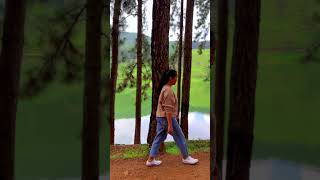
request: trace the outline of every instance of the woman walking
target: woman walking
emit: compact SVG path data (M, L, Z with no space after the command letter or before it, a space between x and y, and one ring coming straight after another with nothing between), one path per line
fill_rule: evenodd
M156 115L157 125L157 134L153 142L150 152L149 157L146 163L147 166L157 166L161 164L161 161L155 159L158 153L161 143L164 142L168 134L172 135L174 140L180 151L182 156L182 162L186 164L197 164L198 160L191 157L188 152L186 141L185 137L177 121L178 113L178 104L177 98L173 91L171 87L176 84L177 78L177 72L174 70L169 70L164 72L161 78L160 84L158 89L159 97Z

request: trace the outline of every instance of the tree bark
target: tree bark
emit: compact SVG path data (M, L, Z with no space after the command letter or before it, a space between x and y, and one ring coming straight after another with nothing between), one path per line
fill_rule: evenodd
M181 75L182 57L183 39L183 18L184 13L183 9L184 5L184 0L181 0L181 4L180 9L181 7L180 18L180 28L179 47L178 64L178 75L177 90L178 108L178 116L180 112L181 98ZM179 117L179 122L181 125L180 119Z
M250 175L250 165L252 150L254 125L255 107L255 94L256 90L257 68L258 49L259 39L260 4L260 0L255 1L247 0L238 0L236 3L234 41L230 87L230 118L228 132L227 172L226 177L227 180L248 180Z
M119 47L118 49L119 43L119 19L121 11L121 0L115 0L114 3L114 9L113 22L111 35L112 41L112 58L111 77L111 90L110 95L111 93L110 103L110 107L109 105L110 111L110 144L114 144L114 134L115 128L114 130L115 110L115 104L116 88L118 72L118 57Z
M221 180L223 176L222 171L223 164L224 146L224 133L225 111L225 100L226 68L227 52L228 30L228 1L223 0L219 0L217 6L218 4L218 27L217 50L216 71L215 88L214 111L216 118L216 147L217 149L216 154L216 158L217 168L219 180Z
M141 124L141 88L142 80L141 82L142 70L142 0L138 0L138 25L137 30L138 28L137 41L137 80L136 99L136 118L135 131L134 144L140 144Z
M111 28L110 26L106 26L106 36L105 34L106 40L106 49L104 59L105 57L105 63L108 65L105 70L106 70L105 79L105 83L101 85L105 86L104 91L105 92L104 97L102 96L101 102L103 102L102 108L100 114L101 112L101 125L104 120L106 124L105 130L105 134L102 133L100 134L105 136L105 138L100 138L100 141L105 148L101 148L103 153L101 154L104 154L100 156L100 160L102 157L106 163L101 167L105 167L104 171L109 172L110 172L110 169L106 169L107 163L111 162L110 161L110 156L108 156L110 153L110 138L108 134L106 134L110 132L110 110L109 112L110 106L110 102L111 94L110 96L111 89L110 91L111 83L111 77L110 70L111 72L110 63L110 46L111 38L110 40L111 34ZM106 16L102 16L106 18L105 20L106 24L110 24L110 0L106 0L107 5L105 7L104 12ZM108 155L105 157L106 153ZM102 115L104 114L105 116Z
M83 128L82 151L82 180L98 180L99 176L99 131L100 109L100 97L101 75L101 29L102 27L101 22L103 6L103 0L87 0L87 4L86 33L85 76L84 94L83 121Z
M153 13L151 45L152 70L152 106L149 127L148 136L147 141L149 145L152 145L153 140L156 134L156 112L159 95L157 92L161 76L164 71L169 69L169 33L170 11L170 0L153 0Z
M186 18L185 35L184 56L184 65L183 78L182 93L181 114L181 124L182 130L186 138L188 138L188 114L189 108L190 88L191 73L192 55L192 38L193 20L194 0L187 0Z
M210 155L210 177L213 177L213 179L221 179L218 175L218 171L216 161L216 154L217 150L216 137L217 139L216 132L217 132L216 127L216 123L217 124L215 115L214 110L214 93L215 88L214 83L215 83L214 79L215 73L214 62L215 64L216 46L216 27L214 26L215 22L212 22L216 20L213 14L214 13L210 14L211 21L210 27L211 25L210 32ZM210 11L212 12L216 11L216 2L211 3L211 9Z
M15 143L15 136L16 116L20 78L20 72L23 53L24 35L25 11L26 9L24 0L6 0L5 5L4 22L3 26L2 47L0 58L0 80L2 87L0 90L0 157L0 179L7 180L14 180Z

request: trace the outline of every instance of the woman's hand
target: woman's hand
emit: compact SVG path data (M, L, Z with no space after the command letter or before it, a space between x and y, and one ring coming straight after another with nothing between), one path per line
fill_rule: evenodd
M173 131L174 133L172 125L169 125L168 128L168 134L173 135Z
M168 127L168 134L173 135L173 131L172 120L172 114L171 113L167 113L167 117Z

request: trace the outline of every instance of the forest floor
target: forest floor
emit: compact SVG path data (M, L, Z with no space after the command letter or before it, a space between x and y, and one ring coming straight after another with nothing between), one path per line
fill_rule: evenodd
M160 155L156 158L162 161L162 163L160 166L152 167L147 167L145 164L148 156L147 149L147 145L116 145L110 147L110 151L111 157L110 164L111 180L124 180L128 179L133 180L161 180L188 179L206 180L210 178L210 153L206 148L193 148L191 144L191 150L190 154L195 158L199 159L199 163L195 165L189 165L183 164L180 155L176 151L176 147L173 147L173 144L166 144L166 153ZM201 143L202 147L207 143Z

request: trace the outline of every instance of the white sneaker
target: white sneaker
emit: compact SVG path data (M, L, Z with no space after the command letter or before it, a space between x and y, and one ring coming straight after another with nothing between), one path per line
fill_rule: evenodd
M197 163L200 161L197 159L195 159L190 156L189 155L186 159L182 159L182 161L183 163L192 165Z
M159 160L155 160L155 159L151 161L147 161L146 164L146 166L150 167L153 166L158 166L163 162Z

